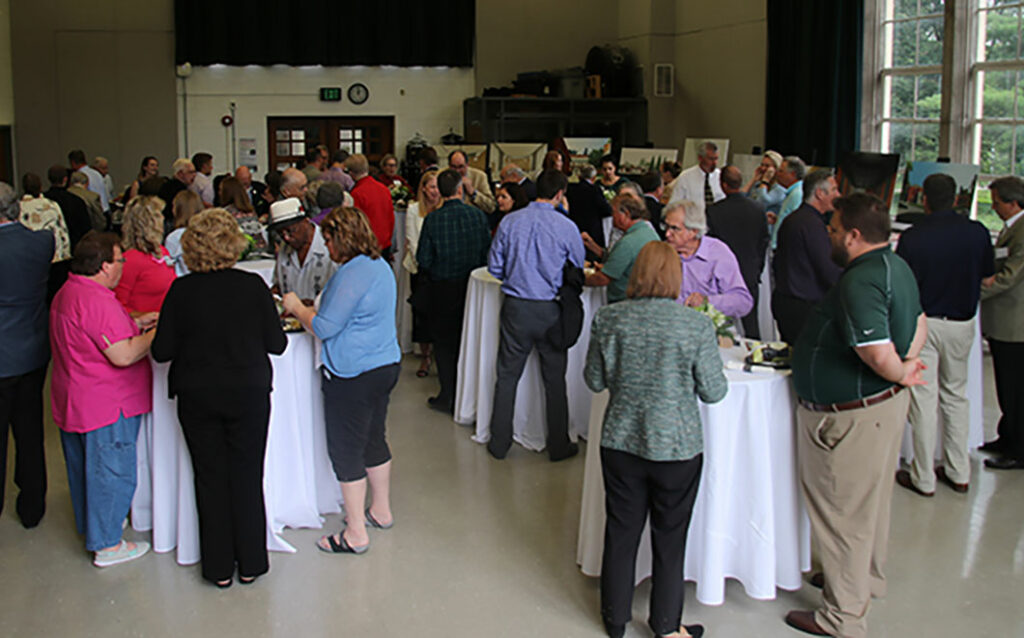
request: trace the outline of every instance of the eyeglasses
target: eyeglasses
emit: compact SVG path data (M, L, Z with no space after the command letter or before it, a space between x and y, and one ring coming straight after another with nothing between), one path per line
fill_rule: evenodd
M668 224L663 222L661 225L662 230L667 233L670 232L683 232L686 228Z

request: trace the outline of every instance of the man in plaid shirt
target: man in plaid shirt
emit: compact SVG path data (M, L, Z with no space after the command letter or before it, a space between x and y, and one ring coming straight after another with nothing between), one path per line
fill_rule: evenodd
M487 219L480 210L463 202L462 176L457 172L448 168L437 177L437 185L444 202L441 208L429 214L423 223L416 258L420 271L427 273L429 279L427 309L437 364L440 386L440 393L427 401L432 408L453 414L456 372L468 280L471 271L486 264L491 239Z

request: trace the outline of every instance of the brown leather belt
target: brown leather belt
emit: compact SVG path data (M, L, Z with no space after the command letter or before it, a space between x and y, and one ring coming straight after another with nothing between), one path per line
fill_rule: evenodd
M798 399L799 404L810 411L819 412L839 412L869 407L885 401L899 393L903 387L899 385L895 385L886 390L871 396L856 400L844 403L822 404L813 403L802 399Z

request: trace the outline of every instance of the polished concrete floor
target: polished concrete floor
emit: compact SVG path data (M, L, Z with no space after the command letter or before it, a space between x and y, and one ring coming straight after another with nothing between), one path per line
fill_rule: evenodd
M150 554L134 562L101 570L94 568L74 528L57 432L51 422L46 433L50 485L47 514L38 528L24 531L13 512L14 487L8 478L7 505L0 519L0 636L247 636L559 636L601 636L597 581L583 576L574 563L584 456L556 465L517 446L504 462L493 461L465 428L424 407L437 378L417 379L414 374L417 360L409 358L391 402L389 429L395 460L393 493L396 524L391 531L371 531L371 550L365 556L329 556L313 549L321 530L287 530L284 536L300 550L295 554L271 553L271 572L252 586L218 590L201 580L198 568L177 566L172 554ZM940 486L934 499L924 499L897 487L893 502L889 597L873 603L869 622L872 636L1024 636L1024 472L997 473L980 468L980 456L974 456L976 474L966 496ZM710 636L800 636L781 622L787 609L813 607L821 594L809 586L769 602L750 600L737 582L729 582L725 605L709 608L693 601L693 586L688 584L685 622L704 622ZM648 587L639 586L628 636L651 636L645 624ZM997 411L986 409L986 427L991 432ZM325 527L332 532L340 526L339 516L330 516ZM994 407L991 377L986 375L987 402ZM147 538L129 529L128 538Z

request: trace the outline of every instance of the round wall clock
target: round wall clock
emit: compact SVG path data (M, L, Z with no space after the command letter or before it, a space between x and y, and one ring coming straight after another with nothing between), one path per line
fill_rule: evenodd
M357 83L350 86L347 93L349 101L354 104L359 105L365 103L369 96L369 90L363 83Z

